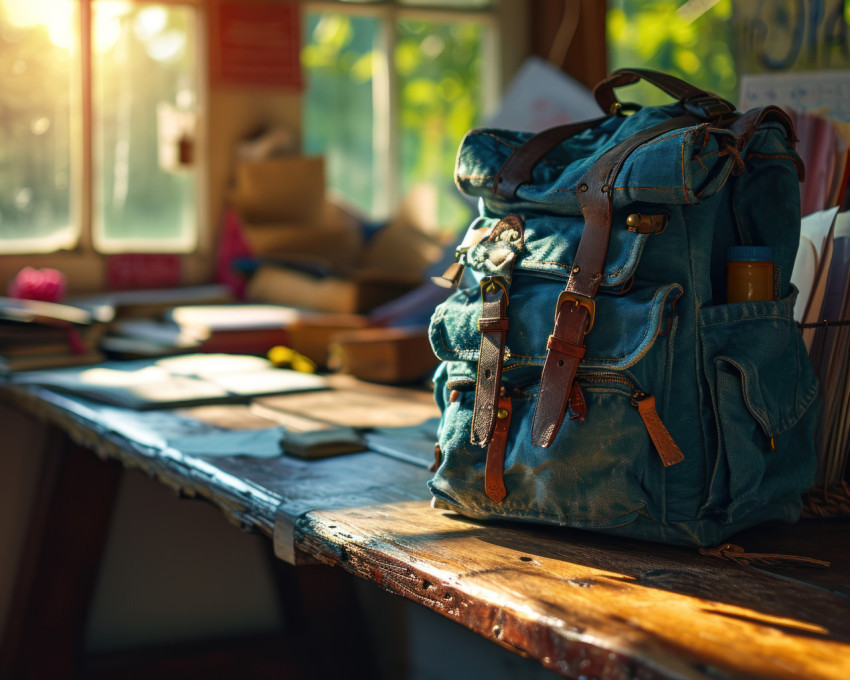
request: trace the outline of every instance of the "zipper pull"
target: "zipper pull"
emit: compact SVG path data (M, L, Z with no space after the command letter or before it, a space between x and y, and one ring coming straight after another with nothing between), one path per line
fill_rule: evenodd
M586 401L582 390L579 384L578 380L573 380L568 402L571 420L576 419L580 421L584 421L588 412Z
M659 417L656 408L654 396L636 390L632 396L632 405L636 407L654 445L665 467L672 466L684 460L684 455Z

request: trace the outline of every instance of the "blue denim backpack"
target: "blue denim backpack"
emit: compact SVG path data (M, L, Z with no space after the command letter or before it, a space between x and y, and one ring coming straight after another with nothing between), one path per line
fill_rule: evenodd
M797 290L789 283L800 232L799 185L803 172L790 119L776 106L738 114L730 103L657 71L617 70L593 91L607 116L538 133L485 129L471 131L461 144L455 180L462 193L479 198L480 214L472 223L442 283L449 286L469 279L435 310L430 327L431 346L442 361L435 375L435 395L442 412L436 473L429 484L436 506L477 518L510 519L584 528L683 545L713 546L740 529L771 519L796 521L814 474L817 382L792 314ZM770 246L774 265L774 299L726 303L726 249L742 245ZM675 104L644 108L619 103L613 90L643 78L679 100Z

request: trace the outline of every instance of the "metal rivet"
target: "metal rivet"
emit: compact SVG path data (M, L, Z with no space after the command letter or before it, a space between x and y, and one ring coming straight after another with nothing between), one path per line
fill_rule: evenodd
M588 189L588 188L587 184L584 184L584 183L580 185L579 189L583 192L587 191Z
M578 274L580 271L580 267L576 265L577 266L573 266L571 270L573 274Z
M498 408L497 415L496 413L498 419L503 420L508 418L510 414L508 410L504 408L500 408L499 410Z
M601 190L603 193L607 193L609 190L609 185L603 185L601 189Z
M629 214L626 219L626 225L630 228L634 228L638 227L641 223L641 214Z

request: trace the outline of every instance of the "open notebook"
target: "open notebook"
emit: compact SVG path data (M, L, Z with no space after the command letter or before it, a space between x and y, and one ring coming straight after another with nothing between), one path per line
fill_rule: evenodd
M327 380L322 377L274 367L268 360L254 356L219 354L191 354L160 359L106 362L99 365L14 373L11 377L12 384L33 384L118 406L140 410L220 403L247 403L254 396L327 389Z

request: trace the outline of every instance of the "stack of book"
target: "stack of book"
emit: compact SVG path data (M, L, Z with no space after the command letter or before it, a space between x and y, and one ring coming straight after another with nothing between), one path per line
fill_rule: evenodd
M114 314L113 308L103 305L88 308L80 306L4 297L0 297L0 373L96 363L104 357L97 346Z

